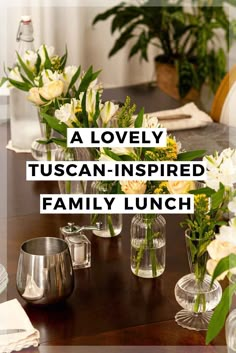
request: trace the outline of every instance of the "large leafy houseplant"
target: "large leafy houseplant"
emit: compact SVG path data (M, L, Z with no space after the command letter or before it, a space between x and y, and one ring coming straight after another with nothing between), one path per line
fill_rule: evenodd
M213 92L216 90L225 73L226 67L226 57L225 50L230 48L234 36L235 28L235 21L230 21L224 6L226 3L235 5L234 0L200 0L192 0L187 3L192 5L184 8L185 0L177 0L174 7L172 0L148 0L141 3L137 1L137 5L130 5L124 2L96 16L93 22L94 24L112 17L111 28L111 33L120 32L108 56L114 55L121 49L131 40L132 44L129 54L129 58L139 53L141 58L148 61L148 49L149 45L154 45L158 50L158 54L155 59L158 62L175 65L178 73L178 86L180 97L185 97L192 87L199 90L204 82L208 83ZM223 33L223 37L216 32L220 29Z

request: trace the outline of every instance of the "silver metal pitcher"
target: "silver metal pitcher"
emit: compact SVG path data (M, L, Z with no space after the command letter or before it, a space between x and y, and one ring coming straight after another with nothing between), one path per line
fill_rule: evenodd
M40 238L35 238L27 241L22 244L18 263L16 282L17 288L19 293L24 300L33 304L49 304L56 303L69 297L74 288L74 275L70 253L67 243L62 239L51 237L42 237Z

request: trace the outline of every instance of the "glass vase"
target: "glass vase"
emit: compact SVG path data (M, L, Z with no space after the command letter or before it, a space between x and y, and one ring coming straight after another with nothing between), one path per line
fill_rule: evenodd
M90 156L88 150L84 148L62 148L58 149L55 156L55 160L60 161L72 161L89 160ZM61 194L82 194L86 193L87 185L87 181L81 180L69 180L67 181L63 180L59 180L58 183L59 189Z
M211 276L206 274L206 265L208 257L207 247L212 240L212 238L208 238L192 239L190 230L186 230L185 235L186 245L189 264L191 273L181 278L177 283L175 287L175 296L178 303L184 309L176 314L175 319L178 324L183 327L188 329L200 331L201 330L207 330L209 322L213 313L212 310L217 306L221 299L222 293L222 289L218 281L215 281L211 288Z
M150 214L139 214L134 216L131 222L131 270L136 276L144 278L154 278L160 276L164 272L165 268L166 240L166 222L163 216Z
M94 225L98 222L102 222L101 229L99 230L93 230L93 234L94 234L101 237L107 238L114 237L120 234L122 230L122 214L92 214L91 217L91 224ZM113 188L115 187L116 183L116 182L107 182L96 181L98 182L93 182L91 186L91 193L94 194L109 194L113 193Z
M40 115L40 113L38 113L39 123L40 121L41 136L32 142L31 148L31 152L34 159L41 161L45 160L50 161L55 160L55 155L58 148L58 146L53 142L48 142L52 136L52 130L48 123L44 121Z
M231 353L236 352L236 309L232 310L234 311L231 311L226 321L225 328L226 338L228 353Z

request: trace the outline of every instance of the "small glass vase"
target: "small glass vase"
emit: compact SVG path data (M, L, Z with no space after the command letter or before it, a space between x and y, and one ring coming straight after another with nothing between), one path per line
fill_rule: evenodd
M208 257L207 247L212 240L211 238L192 239L190 230L186 230L185 235L188 259L191 273L181 278L177 283L175 287L175 296L178 303L184 309L176 314L175 319L178 325L191 330L207 330L209 322L213 313L212 310L217 306L221 299L222 293L222 289L218 281L215 281L211 288L211 276L206 274L206 265L209 255Z
M136 276L144 278L154 278L160 276L164 272L165 268L166 240L166 222L163 216L150 214L139 214L134 216L131 222L131 270Z
M59 149L58 149L55 156L55 160L58 161L72 161L89 160L90 155L89 154L88 150L84 148L61 148ZM63 180L59 180L58 183L59 189L61 194L82 194L86 193L87 187L87 181L81 180L69 180L67 181Z
M48 123L44 121L43 120L39 113L38 112L39 123L40 121L41 136L32 142L31 148L31 152L34 159L41 161L48 160L46 161L51 161L55 160L55 155L58 148L58 146L53 142L51 142L47 143L47 142L52 136L52 130Z
M231 311L226 321L225 328L226 337L227 347L228 353L231 353L236 352L236 309L232 310L234 311Z
M107 238L114 237L120 234L122 230L122 214L92 214L91 217L91 224L94 225L98 222L101 222L101 229L99 230L93 230L93 234L97 236ZM92 183L91 188L91 193L94 194L111 194L112 192L113 186L116 184L113 182L105 182L97 181Z

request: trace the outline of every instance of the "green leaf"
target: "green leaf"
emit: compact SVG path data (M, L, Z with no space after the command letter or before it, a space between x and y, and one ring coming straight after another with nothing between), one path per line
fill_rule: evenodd
M0 88L7 80L8 82L8 78L4 77L2 77L0 83Z
M118 6L116 6L108 10L101 14L97 15L94 19L92 24L94 25L95 24L99 21L103 21L107 19L109 17L116 14L117 13L119 9L123 7L124 3L123 3Z
M215 194L215 190L208 187L203 187L203 188L192 190L189 191L189 193L196 195L200 194L204 194L208 197L210 197L214 192Z
M104 151L106 155L110 157L114 160L119 161L121 161L121 158L116 154L109 149L108 148L104 148Z
M52 65L52 64L48 55L48 53L45 45L43 45L43 49L45 54L45 58L44 67L46 69L51 69Z
M29 70L27 66L21 58L19 54L18 53L17 51L17 57L20 64L22 68L28 77L31 82L34 82L34 74Z
M40 114L43 118L48 124L51 128L59 133L65 137L67 136L67 130L68 126L64 123L63 122L59 122L58 119L45 113L41 112Z
M229 286L225 289L220 302L217 306L211 318L210 322L208 326L208 329L206 337L206 344L208 344L216 337L223 327L226 319L226 317L230 309L232 302L232 298L236 289L236 283Z
M32 86L25 82L22 82L16 81L12 79L8 78L8 81L15 87L21 90L26 91L28 92L31 88Z
M76 93L76 97L78 100L80 92L85 92L88 88L91 82L95 80L101 71L96 71L98 72L93 73L93 67L91 66L87 71L84 76Z
M206 152L206 150L196 150L192 151L184 152L178 154L178 158L176 159L179 161L189 161L194 160L194 159L203 157Z
M67 45L65 49L65 54L61 57L60 64L60 70L64 70L67 60L68 53L67 50Z
M88 118L88 114L86 108L86 98L87 92L84 92L81 105L82 107L83 123L83 127L88 128L89 126Z
M214 211L216 209L222 204L225 190L224 187L225 186L221 183L220 182L220 186L219 190L211 195L211 207Z
M96 99L95 112L93 116L93 123L94 127L98 127L97 120L99 116L100 112L100 107L99 109L100 103L100 95L98 91L96 94Z
M51 137L52 142L56 143L56 144L65 148L67 147L67 141L66 139L52 138Z
M74 85L78 78L80 74L81 70L81 66L80 65L71 79L70 83L68 87L68 89L66 95L67 96L69 96L69 91L73 85Z
M41 58L39 54L37 52L37 58L35 66L36 66L36 73L39 74L40 70L41 62Z
M231 269L236 267L236 254L231 254L221 259L218 263L214 271L212 278L211 284L213 284L214 280L219 276L226 271L228 271Z
M138 114L138 115L135 120L134 125L135 128L141 128L143 123L144 109L143 107L142 107Z

